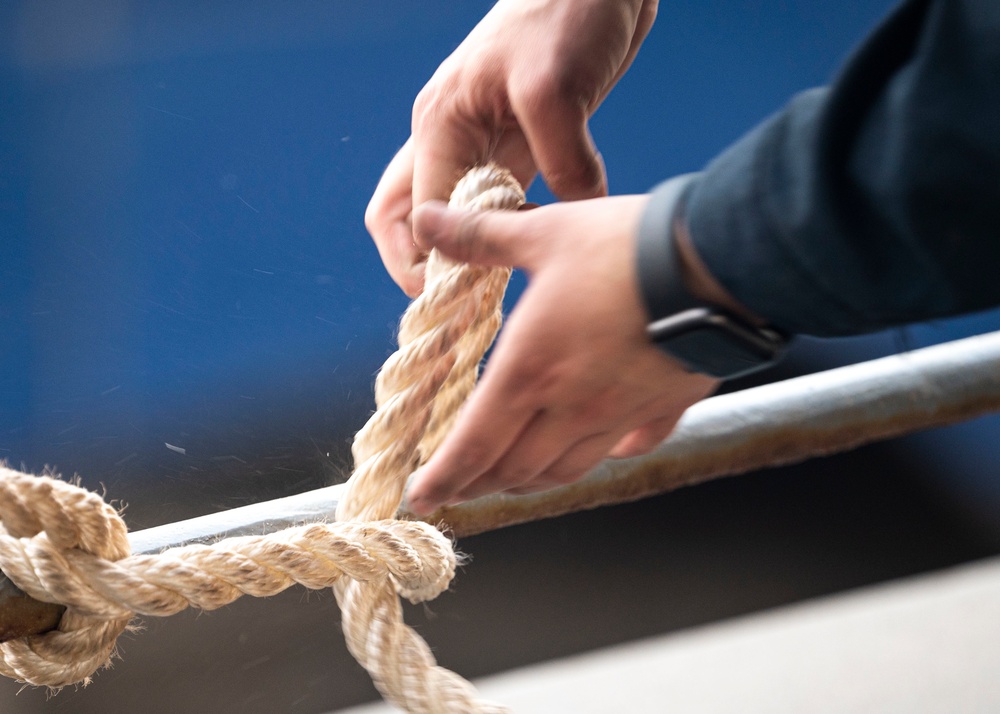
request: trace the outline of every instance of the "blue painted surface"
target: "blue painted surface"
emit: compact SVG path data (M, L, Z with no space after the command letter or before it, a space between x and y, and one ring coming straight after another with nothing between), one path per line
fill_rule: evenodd
M492 3L295 2L41 3L25 0L0 6L0 457L36 469L53 462L66 470L142 477L126 467L132 455L159 448L148 478L182 471L162 444L211 442L212 436L280 432L289 414L343 411L345 421L328 424L340 442L369 407L371 377L391 348L393 327L406 302L386 275L362 224L363 210L382 169L407 136L411 98ZM671 174L696 169L794 93L825 81L890 3L884 0L847 3L680 0L666 3L639 60L592 121L616 193L642 191ZM912 333L920 343L1000 326L996 314ZM996 420L967 433L998 433ZM548 200L543 187L535 186L533 199Z

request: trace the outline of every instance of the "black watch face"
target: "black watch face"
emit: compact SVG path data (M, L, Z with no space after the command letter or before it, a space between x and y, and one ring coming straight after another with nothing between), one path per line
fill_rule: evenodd
M784 340L776 336L772 339L762 332L735 321L723 314L708 310L692 311L690 319L678 320L658 329L656 324L652 325L651 336L662 350L682 362L689 370L722 379L730 379L751 373L771 365L780 357L784 347Z

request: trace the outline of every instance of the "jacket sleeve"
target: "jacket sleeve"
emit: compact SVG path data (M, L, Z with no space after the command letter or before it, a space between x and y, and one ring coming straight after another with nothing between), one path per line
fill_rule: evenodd
M714 160L683 192L683 215L696 250L715 278L749 309L787 332L827 336L853 334L1000 305L1000 42L1000 2L996 0L912 0L903 4L869 37L830 87L805 92ZM639 241L667 241L670 227L663 221L651 231L646 220ZM652 204L663 216L663 198L654 191Z

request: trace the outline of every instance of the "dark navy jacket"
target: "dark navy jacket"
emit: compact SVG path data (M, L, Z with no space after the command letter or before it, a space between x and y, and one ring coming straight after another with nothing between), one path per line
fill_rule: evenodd
M860 47L831 87L806 91L722 154L681 191L684 216L697 252L720 283L752 311L788 332L827 336L853 334L1000 305L1000 0L914 0L901 5ZM663 217L663 201L675 201L676 186L654 189L650 210ZM646 220L639 241L669 241L669 220L650 230ZM642 285L649 304L655 304L655 285Z

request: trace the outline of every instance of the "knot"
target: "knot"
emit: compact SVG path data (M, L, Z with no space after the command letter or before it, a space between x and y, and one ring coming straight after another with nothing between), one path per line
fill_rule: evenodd
M0 569L21 589L36 600L61 604L67 608L55 631L0 643L0 673L37 686L59 687L76 682L88 682L91 675L112 658L116 640L135 614L166 616L191 606L210 611L245 595L271 596L297 583L313 589L329 588L343 578L359 583L391 583L398 593L414 602L432 599L448 588L457 567L451 541L433 526L422 522L394 520L305 525L268 535L227 538L211 545L192 545L169 549L161 553L130 556L124 524L114 509L94 494L49 476L33 477L0 466Z
M0 673L37 686L59 687L76 682L88 683L91 674L111 660L117 638L127 627L132 614L119 607L107 608L93 592L77 592L73 579L66 577L66 555L76 553L109 561L120 560L130 553L125 524L115 510L94 493L49 476L33 477L0 465L0 569L24 592L39 601L68 605L71 601L82 606L78 609L67 609L55 630L0 644Z
M226 539L211 549L218 552L247 550L242 543L252 544L254 548L290 546L300 550L309 562L296 567L296 582L316 588L333 586L341 574L355 582L382 582L388 579L399 594L414 603L432 600L448 589L457 567L457 558L450 539L430 524L418 521L385 520L372 522L348 522L329 524L317 524L287 529L271 537ZM309 573L319 574L319 580L307 580ZM329 578L336 570L337 578Z

